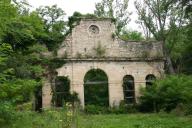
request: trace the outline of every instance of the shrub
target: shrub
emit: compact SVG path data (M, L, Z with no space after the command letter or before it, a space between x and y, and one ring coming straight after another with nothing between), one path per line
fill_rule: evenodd
M190 104L186 104L185 107L186 107L185 110L185 115L192 115L192 103L188 103Z
M178 104L175 109L172 110L171 113L177 116L181 116L185 115L185 105L183 104Z
M28 111L32 110L32 102L28 102L26 103L20 104L16 106L16 110L23 111L23 110Z
M107 107L100 106L92 105L86 105L85 110L84 108L85 112L85 113L92 114L99 114L108 113L109 111Z
M23 79L13 79L15 80L3 81L0 87L0 121L3 122L9 122L13 120L15 116L15 109L16 105L25 103L26 102L30 100L31 98L32 93L34 89L38 83L37 82L33 80Z
M117 107L108 107L104 106L90 105L86 105L85 110L86 113L91 114L123 114L130 113L134 113L138 112L138 110L137 105L133 104L129 104L119 103L121 104Z
M161 110L165 110L163 111L169 112L176 108L179 104L185 104L183 105L191 104L192 102L192 78L191 76L179 75L171 75L161 80L156 81L152 87L147 89L142 89L142 94L143 94L140 98L140 110L145 111L153 111L158 112ZM188 108L186 107L185 107L186 109Z
M15 112L12 106L9 102L0 102L0 124L3 123L7 123L11 122L14 118Z
M119 105L118 107L114 107L110 108L110 113L119 114L134 113L138 112L137 105L135 104L126 104L124 100L122 100Z
M178 116L191 115L192 115L192 104L178 104L175 109L172 110L171 113Z

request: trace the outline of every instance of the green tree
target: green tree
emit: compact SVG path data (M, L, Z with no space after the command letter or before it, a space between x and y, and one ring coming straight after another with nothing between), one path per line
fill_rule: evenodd
M40 85L41 81L38 81L29 77L29 72L31 71L25 70L27 66L30 70L36 66L29 66L29 63L22 63L17 59L16 58L16 54L12 49L12 48L9 44L5 43L1 43L0 52L0 100L1 107L0 108L0 120L9 121L10 121L11 117L13 116L14 108L17 104L21 104L30 100L33 92L34 88ZM23 61L23 57L19 58ZM25 58L29 57L27 56L27 54ZM14 60L12 59L15 58Z
M165 110L165 111L169 112L174 109L180 104L189 105L191 104L192 94L191 96L192 89L191 84L192 86L192 81L191 76L181 75L171 75L161 80L157 80L150 88L143 89L142 91L142 95L140 98L142 107L146 109L152 109L157 112L161 110Z
M139 41L144 40L143 35L142 37L142 33L135 31L122 30L122 32L119 37L123 40L128 41Z
M166 110L164 111L169 112L176 108L178 104L183 104L187 106L190 105L192 105L192 82L192 76L180 75L170 75L163 79L155 82L154 85L149 88L145 89L142 90L142 96L140 97L142 109L151 110L158 112L161 110Z
M98 3L97 2L95 6L96 10L94 12L95 15L99 17L110 18L117 20L116 21L116 30L117 28L116 34L120 34L123 28L125 28L130 19L129 17L131 13L128 12L128 2L130 1L126 0L102 0L102 1Z
M171 28L175 26L175 31L171 31L176 33L173 35L177 35L185 20L183 18L183 14L184 14L182 6L178 6L180 5L171 0L155 0L147 1L149 0L144 0L143 3L137 2L135 2L136 9L139 16L139 21L143 23L151 33L152 33L156 40L161 41L162 41L163 45L164 54L166 58L166 65L168 72L174 74L175 72L174 68L173 67L172 61L170 57L170 50L172 49L168 49L166 45L166 44L170 42L166 39L170 36L174 34L170 34Z
M186 39L185 41L187 45L186 46L185 53L184 51L182 62L181 60L183 67L182 72L189 74L192 74L192 65L191 67L192 63L192 57L191 59L192 53L192 46L191 42L192 38L191 34L192 32L192 21L190 24L185 27L187 28L184 34L184 35L188 37Z
M7 43L11 45L13 50L15 51L18 50L23 50L27 49L28 46L32 45L36 42L42 43L41 40L43 39L41 38L45 36L44 28L44 24L41 19L36 12L32 12L32 13L27 12L23 13L19 12L19 7L21 6L14 5L10 3L6 2L8 3L0 4L2 11L1 15L0 13L1 18L0 19L3 19L0 25L2 31L0 33L2 33L0 36L1 43L2 42Z
M68 18L68 20L67 24L69 28L68 34L69 33L71 33L73 28L77 25L78 25L82 17L83 18L99 18L97 16L93 14L88 14L90 13L86 14L82 14L79 12L74 12L73 15Z
M83 15L79 12L74 12L73 15L68 18L68 24L67 24L69 27L69 33L71 33L73 28L78 24L79 24L79 22Z
M170 56L172 60L175 72L178 73L184 73L186 74L192 72L192 71L189 65L192 65L190 57L191 55L191 48L192 46L190 40L191 40L191 36L189 36L192 31L190 25L186 25L188 26L184 26L176 33L174 32L178 30L177 26L172 26L170 30L169 35L167 38L167 42L166 46L169 50L170 52Z
M4 31L8 28L5 27L7 27L7 23L8 23L14 18L17 16L17 9L14 5L10 4L10 1L8 0L1 0L0 3L0 43L2 39L3 31Z
M0 28L1 26L0 33L0 91L1 89L0 96L0 105L1 103L0 112L0 120L3 119L7 122L13 114L10 114L14 107L25 102L31 101L31 95L36 88L41 86L43 77L45 72L45 68L43 67L46 63L46 59L43 55L43 52L46 52L48 50L42 45L43 39L46 35L44 27L44 23L37 13L33 12L21 12L19 6L16 4L12 4L11 1L0 1Z
M189 20L192 21L192 12L191 14L192 10L192 5L190 0L178 0L174 2L179 2L179 4L183 7L184 7L185 14L185 18L191 19Z
M59 44L64 40L65 35L67 31L66 24L64 21L65 12L60 8L57 7L57 5L54 5L50 7L48 6L43 7L43 6L37 9L38 14L41 16L44 22L45 26L45 28L47 35L44 39L44 42L46 42L46 47L47 45L48 49L52 51L58 48Z
M192 52L192 46L191 42L192 38L191 34L192 32L192 6L190 2L190 0L179 0L175 2L179 2L178 4L184 8L184 17L183 17L186 21L184 25L180 30L180 34L179 36L175 36L179 38L177 42L178 45L176 45L177 47L173 49L173 53L176 53L177 56L179 54L175 60L175 64L179 72L181 72L187 74L192 74L192 66L191 68L192 62L192 58L191 60Z

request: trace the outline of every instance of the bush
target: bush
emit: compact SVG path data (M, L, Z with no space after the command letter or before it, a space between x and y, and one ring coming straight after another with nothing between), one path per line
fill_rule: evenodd
M16 110L23 111L31 111L32 109L32 102L28 102L26 103L20 104L16 106Z
M15 113L15 112L11 104L7 102L0 102L0 124L3 123L8 123L10 122L14 119L15 115L14 117Z
M185 115L192 115L192 103L188 104L186 104L185 107L186 107L185 110Z
M130 113L134 113L138 112L138 108L136 104L126 104L124 100L122 100L119 105L120 106L116 107L109 108L110 111L108 112L115 114L123 114Z
M185 115L185 109L186 109L184 104L178 104L175 109L172 110L171 113L177 116L181 116Z
M122 101L118 107L107 107L103 106L91 105L86 105L85 110L86 113L91 114L123 114L130 113L134 113L138 112L138 108L137 105L133 104L126 104Z
M15 119L15 109L16 105L25 103L26 102L30 100L32 93L37 84L37 82L33 80L23 79L15 79L13 80L8 80L4 82L4 80L2 83L0 87L0 122L5 122L3 123L9 122Z
M178 104L175 109L172 110L171 113L178 116L191 115L192 115L192 104Z
M92 114L98 114L109 113L109 109L107 107L92 105L86 105L85 110L84 108L85 113Z
M140 98L140 110L145 111L153 111L158 112L161 110L163 110L167 112L171 112L174 109L180 104L185 104L183 105L191 104L192 102L192 78L191 76L179 75L169 75L171 76L167 76L165 79L156 81L152 87L147 89L142 89L142 94L143 94ZM187 109L187 107L184 108Z

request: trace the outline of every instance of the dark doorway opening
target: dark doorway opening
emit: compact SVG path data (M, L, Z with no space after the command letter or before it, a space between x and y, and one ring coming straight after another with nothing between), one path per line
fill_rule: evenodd
M57 107L61 107L63 106L65 102L69 101L70 97L70 81L67 77L61 76L57 76L55 80L55 89L54 94L55 98L54 96L55 106Z
M99 69L93 69L89 71L88 71L85 76L84 79L84 93L85 105L89 105L104 106L108 107L109 106L109 102L108 85L108 78L106 74L103 70Z

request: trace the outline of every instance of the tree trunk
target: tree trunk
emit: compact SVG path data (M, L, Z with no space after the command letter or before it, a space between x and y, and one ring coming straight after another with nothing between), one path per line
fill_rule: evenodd
M175 74L175 70L174 70L171 58L167 49L165 45L165 41L161 42L163 43L163 52L166 60L165 67L169 74Z
M175 74L175 70L174 70L172 62L170 56L167 55L166 58L166 66L168 70L169 73L171 74Z

